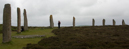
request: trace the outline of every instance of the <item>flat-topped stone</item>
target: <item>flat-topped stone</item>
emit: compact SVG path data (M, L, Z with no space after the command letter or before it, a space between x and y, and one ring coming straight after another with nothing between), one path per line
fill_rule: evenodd
M11 41L11 5L10 4L6 4L4 5L3 14L3 41L1 42L6 43Z
M15 38L30 38L41 37L45 37L45 35L19 35L17 36L12 36Z
M21 17L20 8L18 6L17 11L17 33L21 33Z
M73 17L73 27L75 27L75 17Z

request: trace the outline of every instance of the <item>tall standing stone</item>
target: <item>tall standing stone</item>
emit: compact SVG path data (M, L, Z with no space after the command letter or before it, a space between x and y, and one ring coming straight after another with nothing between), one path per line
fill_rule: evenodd
M28 23L27 18L26 9L24 9L24 14L23 12L24 18L24 30L28 30Z
M123 18L122 23L122 25L125 25L125 22Z
M5 4L3 12L3 41L1 42L6 43L11 41L11 8L10 4Z
M114 19L113 20L113 25L114 27L116 23Z
M96 20L92 19L92 26L95 26L95 21Z
M73 17L73 27L75 27L75 17Z
M17 33L21 33L21 15L20 8L17 8Z
M105 19L103 19L103 26L105 26Z
M54 26L53 19L52 15L50 15L50 28L53 28Z

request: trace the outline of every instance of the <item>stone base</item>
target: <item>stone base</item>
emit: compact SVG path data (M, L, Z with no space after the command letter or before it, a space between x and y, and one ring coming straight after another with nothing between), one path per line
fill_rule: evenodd
M12 36L15 38L30 38L41 37L45 37L45 35L20 35L18 36Z

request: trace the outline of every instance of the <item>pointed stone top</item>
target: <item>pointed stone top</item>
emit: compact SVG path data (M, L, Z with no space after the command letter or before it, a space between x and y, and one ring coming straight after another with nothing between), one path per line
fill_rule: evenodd
M5 4L4 8L5 7L6 8L10 7L10 4Z
M24 9L24 11L23 15L26 14L26 9Z
M122 19L122 22L124 22L124 19Z
M19 8L18 6L17 8Z
M124 19L121 20L124 21Z
M23 10L26 11L26 9Z
M52 18L52 15L50 15L50 18Z
M75 19L74 15L73 18Z

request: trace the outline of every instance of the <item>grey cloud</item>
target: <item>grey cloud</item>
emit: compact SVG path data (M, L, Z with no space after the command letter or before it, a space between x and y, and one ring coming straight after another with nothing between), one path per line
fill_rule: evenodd
M4 2L0 4L0 8L2 7L3 9L4 4L7 2L11 3L12 7L12 25L16 26L17 24L17 15L16 11L17 7L20 7L21 8L22 24L23 26L23 9L26 9L27 11L28 22L29 26L49 26L49 17L52 13L54 19L54 23L57 27L57 23L59 19L62 23L60 24L64 26L67 25L72 26L72 19L74 15L76 19L76 25L91 25L92 23L92 19L93 17L96 21L96 25L101 25L102 23L102 19L106 19L106 24L110 24L111 26L112 22L112 19L115 19L117 23L117 24L121 24L121 20L124 19L125 19L125 22L127 22L129 17L128 18L129 14L128 16L129 10L129 1L127 0L19 0L15 1L15 0L10 1L6 0L5 2L5 0L1 0L0 3L1 1ZM0 14L1 16L3 12L0 12ZM0 11L4 11L2 10L0 9ZM129 24L128 22L127 24Z

